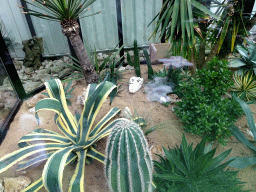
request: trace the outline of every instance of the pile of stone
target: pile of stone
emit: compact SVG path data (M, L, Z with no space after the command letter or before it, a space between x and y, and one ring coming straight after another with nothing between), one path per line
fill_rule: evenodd
M68 58L70 57L65 57L62 59L52 61L50 60L45 60L42 64L38 70L35 70L31 67L26 67L23 65L23 61L18 61L14 60L14 64L22 83L25 89L25 91L31 91L41 85L48 80L52 78L59 78L66 75L71 74L74 70L71 68L65 65L64 62L70 64L73 62ZM0 91L3 90L8 90L12 89L11 84L8 77L6 77L3 82L3 86L0 87Z

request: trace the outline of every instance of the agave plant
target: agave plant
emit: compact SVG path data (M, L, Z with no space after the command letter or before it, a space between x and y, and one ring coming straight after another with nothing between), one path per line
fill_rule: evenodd
M256 77L253 73L252 71L245 72L245 71L242 74L242 75L237 74L239 73L235 73L233 77L234 81L235 82L233 88L230 90L232 91L240 98L245 101L252 100L256 98Z
M255 141L256 135L256 126L253 117L252 113L249 107L246 103L246 102L234 96L234 98L238 101L244 112L246 116L247 120L249 126ZM254 165L256 164L256 156L251 156L253 157L237 157L231 158L234 160L229 166L237 168L246 168L247 166ZM231 130L232 130L232 134L236 137L236 139L245 145L256 154L256 147L255 142L254 140L254 144L248 140L246 136L235 126L233 126Z
M73 92L73 91L75 87L74 87L70 89L71 86L73 81L71 79L71 82L70 80L66 86L64 86L64 90L66 101L68 105L71 105L71 103L68 99L72 98L74 96L70 94ZM47 96L50 97L48 93L42 93L42 94Z
M50 98L46 98L39 101L36 105L36 117L38 118L37 113L42 110L46 110L56 112L55 121L62 134L44 129L37 129L21 138L18 145L22 148L5 156L0 159L0 174L15 164L19 162L18 166L18 170L23 170L43 161L47 161L44 167L41 178L26 188L24 191L37 191L44 186L47 191L53 192L62 191L62 180L64 167L72 161L77 160L76 170L70 182L69 189L70 192L84 192L84 177L85 163L95 159L102 163L104 163L105 158L103 154L97 151L94 144L99 140L109 135L114 125L120 121L120 120L113 121L107 125L107 124L120 110L114 107L101 119L99 123L94 126L94 122L101 106L112 90L116 88L115 84L105 81L98 85L96 84L90 84L87 89L86 99L84 108L81 114L72 115L67 106L66 100L62 84L59 79L52 79L45 83Z
M180 147L176 146L176 148L168 150L164 148L165 158L160 155L160 162L154 161L155 169L156 173L154 176L154 181L156 185L156 190L159 192L173 191L174 192L186 191L193 192L208 192L212 191L219 192L227 191L231 192L232 191L236 192L241 191L242 183L236 176L238 172L236 171L230 171L228 170L224 171L225 167L229 165L232 160L229 160L222 164L219 164L227 157L231 151L230 149L217 156L213 158L217 148L211 149L211 145L208 145L205 149L206 137L204 137L200 143L193 149L193 144L188 145L185 136L183 135L182 141Z
M98 82L98 76L94 69L86 51L85 47L79 35L80 29L77 19L84 13L89 10L88 7L97 0L31 0L33 1L25 0L21 0L34 7L39 9L35 10L25 7L20 7L25 11L22 13L27 14L44 19L56 21L60 22L62 28L62 32L67 36L71 43L79 60L84 77L88 84L90 83L94 83ZM98 12L93 14L85 16L86 17L100 13Z
M247 41L248 47L242 45L238 45L236 46L236 50L239 52L240 56L240 58L236 58L231 61L230 60L229 66L233 68L237 68L239 69L238 73L241 74L242 74L243 71L247 71L252 70L254 71L254 74L256 74L256 44L251 41Z

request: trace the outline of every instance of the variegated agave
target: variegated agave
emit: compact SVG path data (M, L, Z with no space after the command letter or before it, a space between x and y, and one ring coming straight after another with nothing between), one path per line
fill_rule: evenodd
M42 110L47 110L56 112L55 119L56 124L63 134L63 135L44 129L37 129L21 138L18 145L22 148L5 156L0 159L0 173L3 172L18 162L18 170L23 170L41 162L47 160L43 170L42 177L38 180L26 188L24 191L37 191L44 186L48 191L53 192L62 191L62 180L64 167L71 162L77 159L76 169L70 183L69 188L70 192L84 192L84 176L85 162L94 159L104 163L105 156L95 149L95 142L109 135L114 125L121 120L118 119L106 125L120 110L114 107L93 127L94 122L97 114L104 101L116 86L112 82L105 81L98 85L96 84L90 84L87 89L85 106L81 114L73 116L67 106L66 100L63 87L59 79L52 79L45 83L50 98L40 100L36 105L36 118L38 112Z

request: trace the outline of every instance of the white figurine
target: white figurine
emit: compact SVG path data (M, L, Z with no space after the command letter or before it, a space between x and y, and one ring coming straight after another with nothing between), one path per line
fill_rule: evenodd
M143 83L143 78L133 76L133 77L130 78L129 83L129 91L130 93L134 93L140 89Z

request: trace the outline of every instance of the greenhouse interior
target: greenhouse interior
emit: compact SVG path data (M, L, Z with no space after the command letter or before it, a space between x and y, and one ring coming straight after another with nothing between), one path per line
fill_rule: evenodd
M0 119L0 192L85 192L206 192L223 192L256 191L256 16L256 0L86 0L0 0L0 7Z

